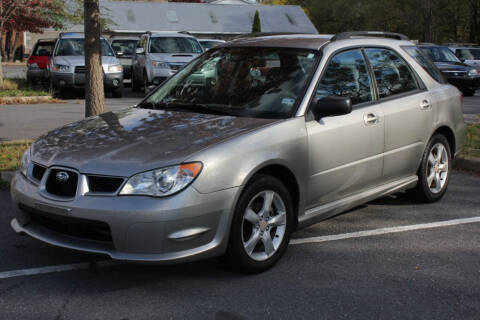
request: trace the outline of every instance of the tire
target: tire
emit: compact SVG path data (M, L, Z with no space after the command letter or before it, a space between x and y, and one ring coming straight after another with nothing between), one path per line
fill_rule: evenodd
M132 77L131 81L132 91L135 92L139 92L141 91L141 87L138 83L138 82L135 77L135 74L132 70Z
M419 180L416 187L413 192L418 201L428 203L436 202L441 199L447 190L452 168L452 159L450 146L445 136L436 133L430 140L424 152L418 174ZM439 152L441 156L438 157Z
M476 90L472 89L464 89L466 90L462 90L463 95L467 97L473 96L475 94Z
M123 96L123 85L120 86L120 87L113 89L112 89L111 93L112 91L112 96L115 98L122 98Z
M242 272L257 273L264 271L272 267L281 257L287 248L294 225L294 214L291 196L286 187L276 178L266 175L257 175L246 187L239 199L234 212L226 257L231 266ZM266 202L272 205L268 215L263 214ZM273 199L267 202L266 199Z

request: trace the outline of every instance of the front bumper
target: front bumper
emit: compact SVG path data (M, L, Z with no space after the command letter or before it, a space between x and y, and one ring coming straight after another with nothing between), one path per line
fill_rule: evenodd
M54 88L84 88L86 83L86 73L51 73L51 81ZM108 90L117 88L121 86L123 81L123 72L116 73L103 73L104 85L104 89Z
M172 197L160 198L137 196L99 196L77 195L72 201L57 201L43 196L39 191L39 187L18 172L12 181L11 193L15 216L11 223L12 228L19 233L24 233L50 244L71 249L108 255L112 258L120 260L162 262L180 262L222 255L226 249L232 212L237 188L229 189L209 194L200 194L192 186ZM60 220L61 218L92 221L109 225L112 241L100 241L52 229L32 218L37 210Z
M448 82L461 90L475 90L480 87L480 76L471 77L467 76L458 76L448 75L447 78Z
M28 80L32 82L45 81L49 80L48 79L48 70L46 69L39 69L41 68L32 69L28 68L30 69L27 69L27 75L26 73L27 79Z

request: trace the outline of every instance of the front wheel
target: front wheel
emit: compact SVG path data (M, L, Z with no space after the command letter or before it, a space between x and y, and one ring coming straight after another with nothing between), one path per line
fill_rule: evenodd
M474 89L466 89L462 90L463 95L467 97L469 97L475 95L476 90Z
M112 94L113 97L116 98L122 98L123 96L123 85L121 85L121 86L111 90Z
M294 215L291 197L286 187L276 178L264 175L259 175L246 187L239 200L233 217L227 257L233 267L245 272L256 273L264 271L271 267L281 258L287 247L294 224Z
M415 190L415 194L420 201L429 203L439 201L443 196L447 189L451 172L452 164L452 159L450 146L445 136L436 133L430 140L424 153L418 174L419 180Z

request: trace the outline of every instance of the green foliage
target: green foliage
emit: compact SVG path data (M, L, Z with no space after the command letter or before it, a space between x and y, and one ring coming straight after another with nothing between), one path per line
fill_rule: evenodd
M261 23L259 14L258 9L255 13L255 15L253 21L252 29L252 33L257 33L261 32Z
M333 34L346 31L371 30L398 32L403 33L416 40L441 43L448 42L480 42L480 0L354 0L338 0L334 1L318 0L284 0L285 4L302 6L320 33L325 34ZM270 0L271 4L279 0Z

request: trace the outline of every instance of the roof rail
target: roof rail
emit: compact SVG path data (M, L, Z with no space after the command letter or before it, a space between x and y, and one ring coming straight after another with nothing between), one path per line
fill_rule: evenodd
M311 33L287 32L255 32L253 33L249 33L241 34L233 38L236 39L251 37L256 38L254 37L273 36L290 35L309 34Z
M375 31L356 31L352 32L346 32L340 33L331 38L331 41L335 41L349 39L356 37L368 37L372 36L383 37L387 37L394 38L400 40L409 40L409 39L406 35L398 33L389 32Z

